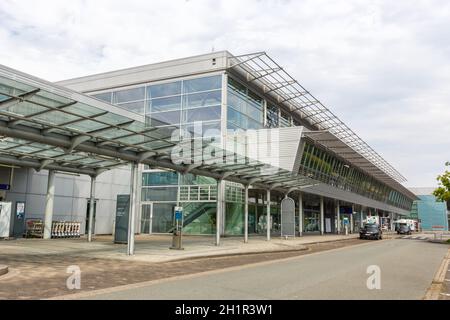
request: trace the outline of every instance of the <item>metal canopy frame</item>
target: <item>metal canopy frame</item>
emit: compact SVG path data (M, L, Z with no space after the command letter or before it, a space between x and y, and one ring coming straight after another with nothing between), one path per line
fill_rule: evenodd
M67 89L7 67L0 65L0 163L34 168L38 170L46 169L85 174L94 177L106 170L131 163L141 163L156 167L210 177L220 180L227 180L259 188L283 191L305 188L320 183L310 178L301 176L279 167L276 174L262 176L259 168L267 164L245 157L236 157L241 163L231 162L212 164L174 164L170 159L170 152L177 143L171 141L166 128L150 127L145 121L145 117L72 90Z
M375 169L376 175L371 172L368 173L385 182L391 181L391 185L396 185L396 189L400 188L404 193L406 189L400 183L405 182L406 178L402 175L386 161L355 133L333 113L327 108L286 71L264 52L259 52L236 56L230 55L228 69L239 73L245 77L247 81L255 84L263 88L264 93L272 97L277 102L299 116L299 118L318 130L324 130L328 131L335 137L346 145L363 158Z

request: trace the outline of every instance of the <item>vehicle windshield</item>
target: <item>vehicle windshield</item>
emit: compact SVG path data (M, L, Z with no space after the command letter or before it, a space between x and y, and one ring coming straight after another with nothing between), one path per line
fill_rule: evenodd
M402 225L401 224L400 229L407 229L410 228L406 225Z
M369 224L364 227L369 230L374 230L378 229L377 225L373 224Z

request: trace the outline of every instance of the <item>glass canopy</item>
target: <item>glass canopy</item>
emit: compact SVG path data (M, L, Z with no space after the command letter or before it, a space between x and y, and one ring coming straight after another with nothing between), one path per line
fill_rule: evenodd
M106 170L132 162L173 170L184 173L190 173L262 187L287 190L310 186L318 183L307 177L298 176L296 172L275 167L270 170L261 171L261 167L267 167L272 165L228 151L223 151L222 159L233 158L233 161L202 162L191 164L177 164L171 161L171 153L178 142L168 135L169 129L149 126L142 115L122 109L94 98L31 76L4 66L0 65L0 163L34 168L38 170L47 169L96 175ZM194 148L193 158L201 151ZM201 149L209 145L207 141L201 144Z

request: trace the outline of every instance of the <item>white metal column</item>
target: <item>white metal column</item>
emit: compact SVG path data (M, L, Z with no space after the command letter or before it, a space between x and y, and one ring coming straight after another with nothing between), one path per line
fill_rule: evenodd
M46 239L50 239L51 237L51 233L53 217L54 200L55 188L55 171L53 170L49 170L48 173L48 181L46 199L45 208L44 229L44 233L43 238Z
M364 225L363 220L363 208L361 205L360 218L360 226L362 229Z
M336 209L337 225L337 234L340 234L341 230L340 225L341 227L340 220L340 205L338 200L336 200Z
M94 217L95 199L95 184L96 178L95 176L91 176L90 195L89 217L88 222L88 242L92 242L92 238L93 230L92 231Z
M217 189L216 210L216 234L215 245L218 246L220 245L221 225L222 207L222 200L223 194L222 189L223 183L222 185L222 180L217 180Z
M270 203L271 194L270 189L267 190L266 201L266 211L267 209L266 216L266 221L267 237L267 241L270 241L271 239L271 224Z
M353 234L354 226L353 221L354 217L353 219L354 209L354 205L352 205L352 212L350 216L350 233Z
M244 185L244 190L245 194L244 199L244 237L244 243L248 243L248 193L249 187L248 185Z
M301 191L299 194L299 200L298 204L299 210L299 236L302 236L303 234L303 197Z
M320 200L320 234L323 235L324 235L324 199L321 195Z
M138 178L138 166L136 163L132 163L131 166L130 190L130 210L128 228L127 255L134 255L135 241L135 228L137 200L138 182L137 184Z

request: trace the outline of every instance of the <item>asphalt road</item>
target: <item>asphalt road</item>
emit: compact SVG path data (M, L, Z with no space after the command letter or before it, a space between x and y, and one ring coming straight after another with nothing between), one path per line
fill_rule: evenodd
M86 298L93 299L235 299L421 299L430 285L433 277L448 249L448 245L434 244L418 240L395 239L395 240L374 241L368 244L359 245L257 265L252 265L182 278L166 280L136 288L117 288ZM366 282L369 276L366 269L372 265L379 266L381 273L381 289L368 290Z

